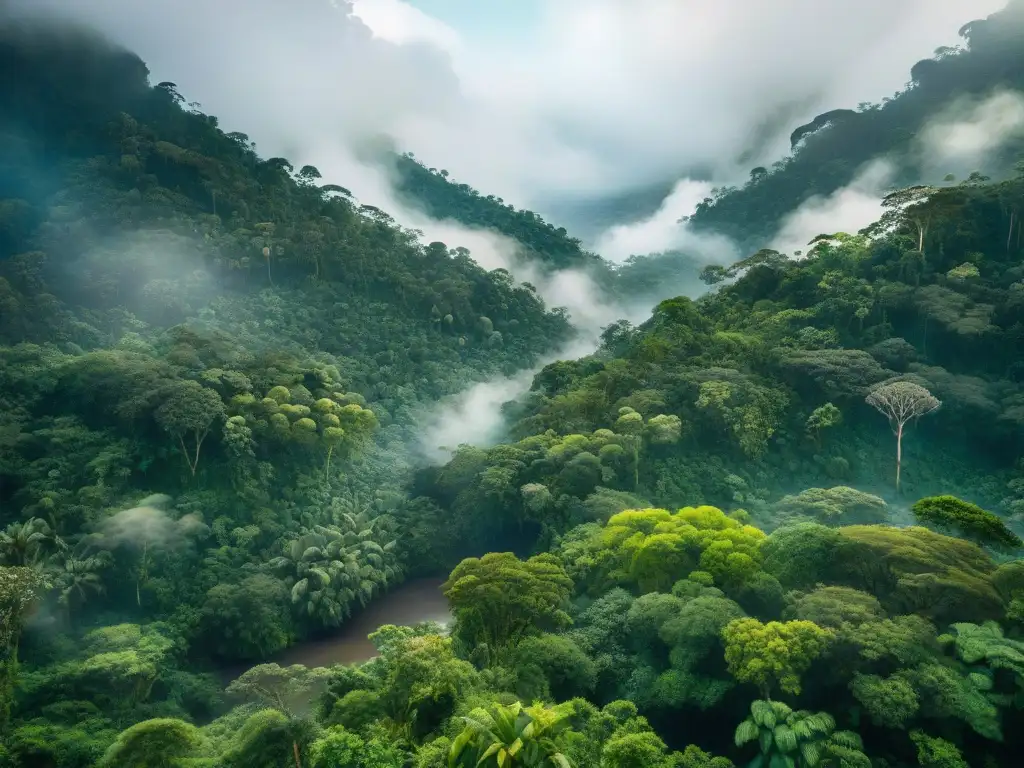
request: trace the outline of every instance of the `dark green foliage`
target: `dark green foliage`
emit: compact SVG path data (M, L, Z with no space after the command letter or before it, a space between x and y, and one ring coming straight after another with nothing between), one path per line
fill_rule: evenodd
M479 559L466 559L453 571L443 588L458 622L456 634L471 647L482 643L496 653L545 628L557 628L567 625L570 621L565 609L573 584L557 558L546 553L522 562L511 553L490 553Z
M450 179L446 171L427 168L407 153L394 158L399 190L414 199L428 215L439 219L450 217L470 226L496 230L522 243L527 253L551 268L581 267L603 265L599 257L582 249L580 241L568 235L565 229L552 226L531 211L518 209L493 195L484 196L469 186Z
M696 228L725 233L755 249L771 238L783 217L813 195L826 196L849 184L867 162L884 155L896 161L898 175L904 180L915 179L918 158L913 145L914 138L943 104L967 93L981 99L999 84L1019 90L1024 80L1024 62L1021 58L1024 15L1019 3L1010 3L1007 8L991 16L965 24L960 33L965 43L954 48L942 47L935 56L918 62L911 71L906 88L879 103L863 104L855 109L836 109L823 113L805 125L795 128L791 137L795 152L763 173L754 174L742 188L719 188L699 206L690 221ZM1000 158L1013 158L1021 144L1011 142Z
M522 397L504 406L507 431L489 446L456 445L441 466L426 466L420 449L427 410L473 382L521 372L570 337L570 323L504 270L484 271L459 244L427 243L316 170L262 157L244 134L226 134L170 83L151 85L142 61L79 33L4 25L0 44L0 152L0 764L5 767L376 768L467 766L609 768L844 768L953 768L1013 765L1024 748L1024 566L983 550L1017 548L1024 484L1013 461L1024 445L1023 177L1000 155L998 173L888 193L880 222L858 234L821 234L798 261L753 241L747 259L702 270L707 295L679 296L697 271L685 253L605 264L565 231L422 166L408 154L395 158L401 190L433 215L503 232L543 269L585 268L607 295L657 303L646 322L609 324L594 355L545 365ZM845 185L862 159L905 142L946 94L1018 81L1020 3L964 30L970 48L915 67L915 87L879 108L831 111L795 132L795 158L700 206L694 224L729 223L765 235L795 201ZM942 418L894 420L910 431L904 487L922 499L911 509L890 492L891 439L870 403L897 391L933 392ZM398 626L375 612L411 576L443 575L453 623ZM289 644L358 651L360 663L328 667L293 664Z
M167 719L154 719L140 722L121 733L98 764L105 768L169 768L177 763L178 759L186 756L198 746L199 736L196 728L190 724L179 720Z
M202 610L201 625L207 647L219 656L239 659L258 660L266 657L288 645L292 627L287 609L288 595L286 587L277 579L261 574L248 577L238 584L219 584L208 591Z
M1022 545L1022 539L1007 528L998 516L974 504L950 495L923 498L914 503L912 509L916 519L922 523L962 534L985 544L1001 548L1016 549Z
M827 713L813 713L806 711L794 711L782 702L755 700L750 706L751 715L737 726L734 738L738 747L753 741L758 742L760 752L750 764L751 768L766 768L778 764L794 765L800 768L815 768L819 765L837 764L854 768L870 768L871 762L862 751L863 745L858 734L847 731L835 731L835 720Z

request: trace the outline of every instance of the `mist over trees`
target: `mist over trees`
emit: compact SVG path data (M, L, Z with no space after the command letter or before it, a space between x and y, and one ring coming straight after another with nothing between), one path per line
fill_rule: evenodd
M879 221L859 232L822 232L797 257L758 244L739 262L698 269L686 255L643 257L612 267L538 215L477 192L406 154L396 160L401 190L441 216L514 238L541 274L578 268L617 300L645 300L699 274L707 293L659 299L645 321L609 323L594 354L544 365L526 393L503 406L504 432L495 444L450 446L444 463L428 464L418 450L425 421L441 399L477 382L525 370L574 336L571 318L503 269L483 270L463 246L425 240L310 166L262 156L244 133L226 133L170 81L151 85L144 62L84 32L23 23L0 26L0 75L0 118L0 766L355 767L507 766L892 768L1012 765L1024 746L1020 694L1024 679L1024 469L1019 461L1024 422L1024 164L887 192ZM790 168L818 168L826 138L853 121L879 126L929 89L937 102L967 82L1018 82L1018 52L1003 45L1024 26L987 20L964 27L969 49L914 69L920 85L879 109L837 113L795 134L796 159L721 197L703 213L760 209L754 228L794 203L777 189L769 204L750 189L804 178ZM355 664L288 664L281 652L326 640L421 576L441 581L450 623L381 624L369 637L377 656ZM867 146L831 137L828 152L854 165Z

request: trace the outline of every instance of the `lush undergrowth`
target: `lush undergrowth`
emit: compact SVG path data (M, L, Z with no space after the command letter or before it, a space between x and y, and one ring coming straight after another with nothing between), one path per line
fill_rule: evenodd
M1015 172L895 193L881 222L859 234L823 234L799 260L763 250L735 265L705 268L706 296L663 300L642 325L611 324L593 356L545 366L526 395L505 406L510 438L495 447L460 446L445 465L425 467L416 450L427 408L473 381L524 369L572 335L571 324L503 270L483 271L463 249L428 243L305 167L260 158L246 136L220 132L216 119L184 104L172 83L150 86L143 62L87 37L7 26L0 41L0 81L0 767L157 766L343 768L548 765L675 768L954 768L1011 765L1023 747L1024 581L1018 531L1024 492L1017 465L1024 414L1023 176ZM504 232L547 269L585 268L615 297L651 296L694 267L670 254L614 269L532 214L485 197L405 157L406 194L430 198L429 213ZM380 656L362 665L307 669L264 663L284 647L336 628L411 574L441 574L454 618L452 626L383 627L372 637ZM225 690L214 669L253 664Z

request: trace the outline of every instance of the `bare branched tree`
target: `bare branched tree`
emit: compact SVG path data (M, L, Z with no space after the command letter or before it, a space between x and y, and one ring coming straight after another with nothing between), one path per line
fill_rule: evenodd
M897 494L899 491L903 433L905 426L911 419L915 419L934 411L941 406L941 402L930 393L926 388L912 382L904 381L897 381L879 386L867 395L866 402L887 417L897 439L896 484Z

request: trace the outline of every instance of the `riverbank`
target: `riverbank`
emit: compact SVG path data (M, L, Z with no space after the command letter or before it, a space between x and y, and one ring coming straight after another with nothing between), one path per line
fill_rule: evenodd
M427 621L448 624L452 618L448 603L441 590L444 578L422 578L405 582L373 602L346 622L333 634L304 640L266 659L264 663L276 663L282 666L300 664L309 667L324 667L339 664L352 664L366 661L378 655L375 646L366 638L381 627L388 624L408 626ZM254 664L236 665L220 669L225 681L230 682Z

